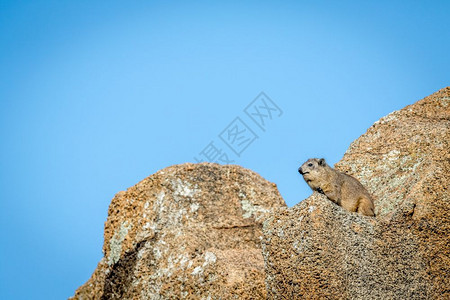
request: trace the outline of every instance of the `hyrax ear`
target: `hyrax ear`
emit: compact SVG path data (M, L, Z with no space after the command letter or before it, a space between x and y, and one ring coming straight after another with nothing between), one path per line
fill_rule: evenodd
M321 158L318 163L320 166L325 166L326 164L325 159L323 158Z

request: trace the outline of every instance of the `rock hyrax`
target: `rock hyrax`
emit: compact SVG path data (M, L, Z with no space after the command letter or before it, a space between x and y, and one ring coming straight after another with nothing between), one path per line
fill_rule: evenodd
M357 212L363 215L370 216L375 216L374 211L374 204L370 195L358 180L353 177L343 173L339 172L327 165L324 158L320 159L313 158L306 161L298 170L312 190L326 195L328 199L334 202L349 211L353 212Z

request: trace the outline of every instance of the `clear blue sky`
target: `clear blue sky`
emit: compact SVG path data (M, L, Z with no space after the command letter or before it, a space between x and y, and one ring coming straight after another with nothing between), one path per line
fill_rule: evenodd
M255 171L276 184L289 207L295 205L312 193L297 173L298 166L309 157L325 157L331 165L340 159L349 145L379 118L416 101L450 84L450 1L225 1L204 1L2 1L0 5L0 189L0 223L3 234L0 245L0 299L63 299L73 295L75 289L88 279L102 256L103 228L109 203L115 193L133 185L161 168L175 164L191 162L211 141L238 164ZM251 129L257 138L237 157L218 136L236 117ZM263 90L283 112L266 121L264 132L243 111Z

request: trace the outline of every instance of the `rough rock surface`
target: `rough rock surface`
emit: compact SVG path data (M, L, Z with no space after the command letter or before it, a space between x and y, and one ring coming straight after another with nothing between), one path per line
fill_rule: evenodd
M237 166L203 163L178 165L161 170L125 191L117 194L111 202L105 227L103 248L104 256L90 279L76 291L74 299L260 299L266 297L264 263L261 250L262 222L264 215L273 209L286 206L275 185L265 180L256 173Z
M266 281L269 299L450 299L450 120L450 86L401 110L394 112L379 120L363 135L353 143L342 160L334 167L359 179L374 196L377 218L371 218L348 212L316 193L291 209L282 209L267 220L264 224L263 252L267 274Z

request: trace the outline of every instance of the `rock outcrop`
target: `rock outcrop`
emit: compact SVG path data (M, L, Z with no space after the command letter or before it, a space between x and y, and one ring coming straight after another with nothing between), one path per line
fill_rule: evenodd
M316 193L291 209L282 209L267 219L264 225L263 253L265 261L268 298L273 299L450 299L450 136L450 86L401 110L394 112L379 120L363 135L352 144L340 162L335 166L338 170L349 173L360 180L374 196L377 218L366 217L345 211L321 195Z
M376 122L367 132L354 142L335 168L358 178L374 197L377 217L367 217L346 211L317 193L292 208L288 209L274 184L268 182L255 173L237 166L222 166L210 163L177 165L161 170L125 191L117 194L111 202L105 227L103 251L104 255L90 279L77 290L73 299L441 299L450 299L450 144L450 86L399 111L394 112Z
M90 279L76 291L74 299L260 299L266 298L264 263L261 250L262 224L264 216L274 208L286 207L275 185L270 183L255 173L237 166L203 163L178 165L161 170L125 191L117 194L111 202L105 227L103 248L104 256Z

